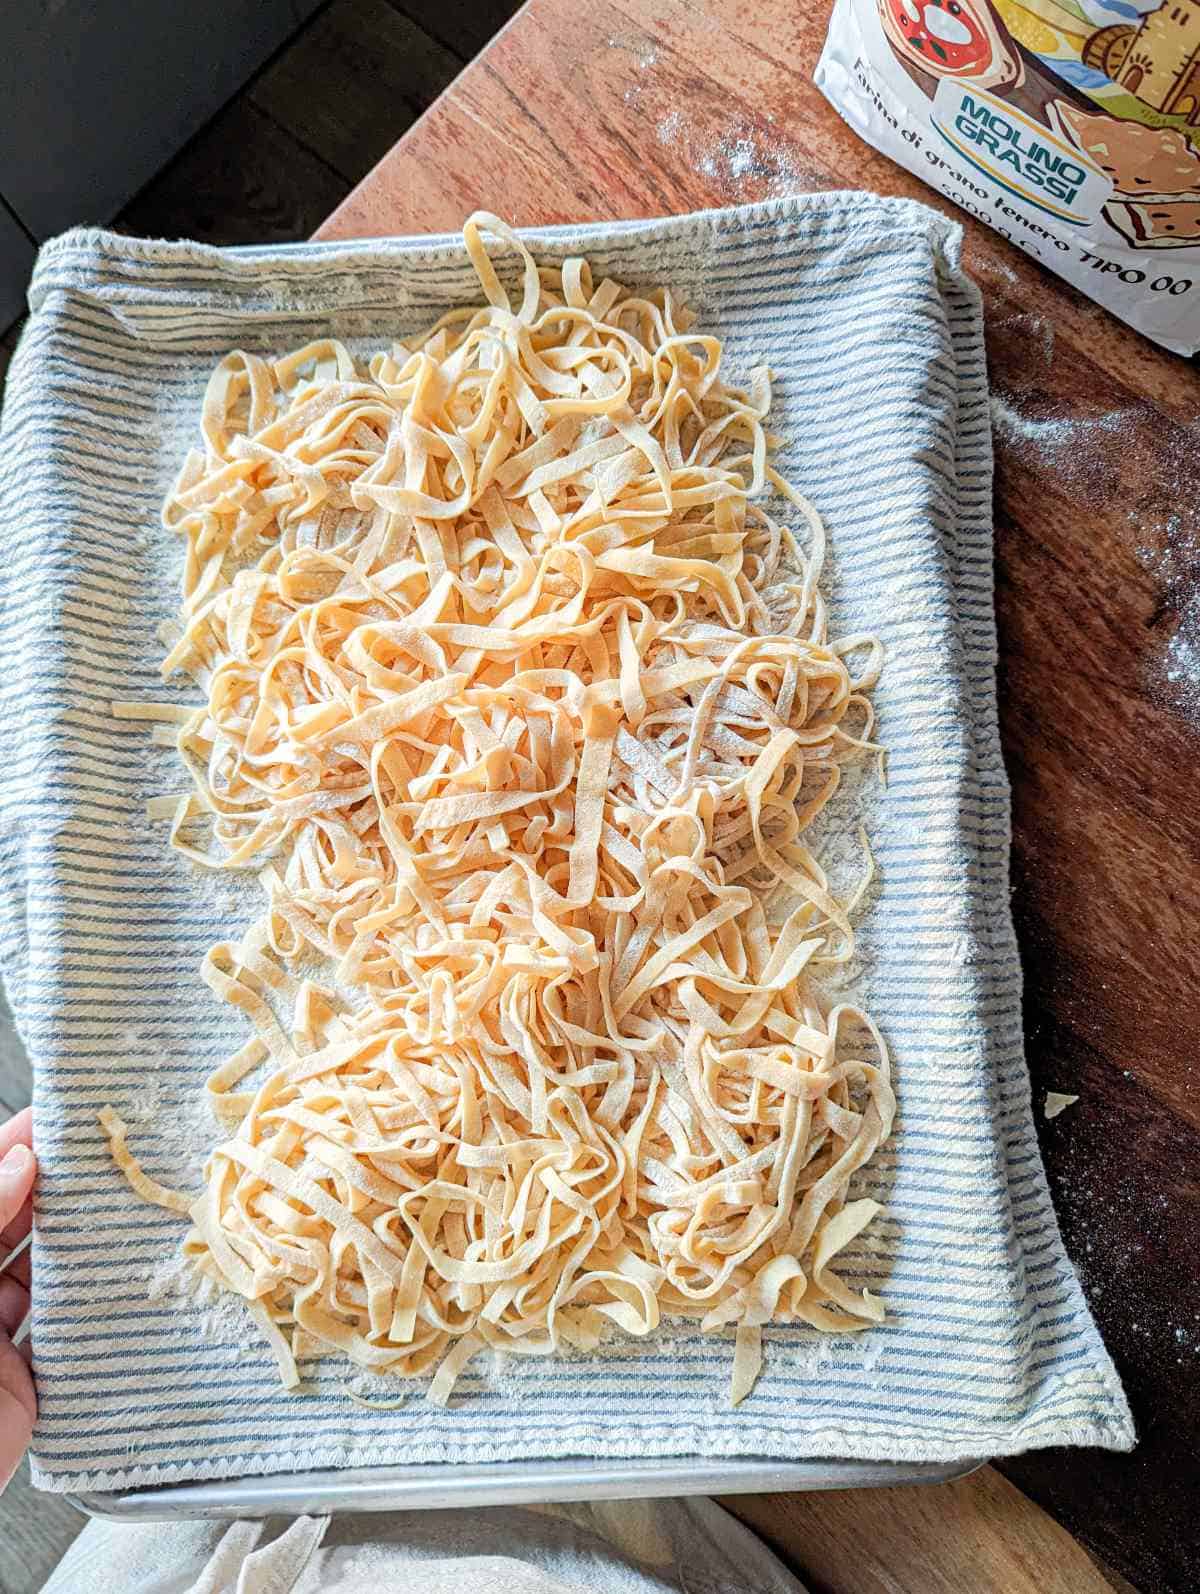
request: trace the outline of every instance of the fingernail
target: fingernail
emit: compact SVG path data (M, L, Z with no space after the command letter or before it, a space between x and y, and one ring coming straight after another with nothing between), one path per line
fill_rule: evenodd
M0 1174L9 1180L14 1180L23 1175L32 1161L32 1153L29 1148L22 1144L18 1144L11 1147L0 1163Z

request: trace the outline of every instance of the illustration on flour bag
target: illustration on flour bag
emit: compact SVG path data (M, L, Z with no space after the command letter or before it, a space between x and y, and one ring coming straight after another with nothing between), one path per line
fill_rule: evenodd
M862 136L1147 335L1179 353L1200 349L1200 0L874 0L837 0L815 81L832 104Z

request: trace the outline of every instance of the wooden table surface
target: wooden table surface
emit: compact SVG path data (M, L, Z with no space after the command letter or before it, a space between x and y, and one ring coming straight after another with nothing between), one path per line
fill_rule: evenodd
M453 230L480 205L521 224L655 215L808 190L854 187L920 198L966 222L968 266L985 293L997 453L996 510L1001 723L1014 796L1014 908L1025 963L1028 1052L1036 1099L1048 1088L1080 1094L1079 1106L1039 1129L1065 1240L1133 1402L1142 1442L1132 1456L1050 1451L1004 1463L1003 1472L1143 1591L1200 1587L1200 1471L1194 1450L1200 1409L1200 1081L1200 829L1195 791L1200 762L1200 379L1187 361L1162 353L861 142L811 84L830 5L820 0L533 0L335 212L318 235L331 238ZM1092 1572L1046 1550L994 1472L955 1488L959 1559L944 1576L932 1559L899 1582L858 1569L848 1589L1087 1589ZM831 1569L806 1564L804 1544L823 1520L819 1499L747 1506L747 1512L828 1590L843 1587ZM891 1492L855 1500L848 1546L910 1533L917 1506ZM997 1522L1006 1527L1000 1555L1030 1560L988 1562L978 1546ZM940 1556L949 1553L925 1502L921 1507Z

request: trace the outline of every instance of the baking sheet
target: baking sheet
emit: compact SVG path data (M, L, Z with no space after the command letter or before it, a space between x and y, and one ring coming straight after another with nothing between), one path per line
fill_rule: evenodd
M138 1522L206 1518L261 1518L271 1515L329 1515L333 1513L461 1508L591 1500L671 1498L694 1494L717 1495L753 1492L791 1492L940 1483L965 1476L984 1464L974 1459L955 1463L905 1463L825 1460L792 1463L762 1460L706 1461L684 1460L510 1462L484 1466L383 1467L307 1472L72 1497L88 1515Z

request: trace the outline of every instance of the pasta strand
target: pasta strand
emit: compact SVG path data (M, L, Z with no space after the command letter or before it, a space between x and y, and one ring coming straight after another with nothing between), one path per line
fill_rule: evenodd
M838 1279L832 1265L879 1209L846 1199L850 1180L890 1134L895 1109L886 1046L865 1013L824 1000L819 976L852 956L851 920L805 838L849 762L876 754L869 697L883 660L874 638L829 639L820 579L826 539L818 512L768 464L769 373L727 385L719 340L697 334L669 289L635 296L575 260L542 269L505 224L481 212L463 230L485 301L362 363L330 338L275 361L236 350L211 375L196 448L163 508L163 525L185 543L183 598L163 672L189 671L200 694L193 707L114 704L177 748L191 788L153 801L176 849L207 869L254 871L267 898L259 921L205 960L204 979L252 1023L255 1037L209 1079L207 1095L227 1139L213 1147L200 1192L168 1192L138 1169L112 1110L101 1115L118 1165L140 1195L192 1219L184 1250L199 1273L247 1299L290 1388L301 1357L335 1352L368 1371L429 1380L429 1398L444 1404L468 1361L485 1348L535 1356L594 1348L608 1332L647 1335L670 1316L737 1333L731 1399L744 1400L759 1374L764 1324L797 1320L831 1332L870 1327L883 1307ZM487 241L518 254L519 290L512 293ZM771 501L798 515L801 539L766 511ZM320 963L354 1000L321 989Z

